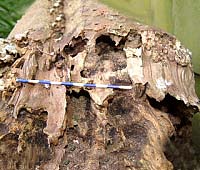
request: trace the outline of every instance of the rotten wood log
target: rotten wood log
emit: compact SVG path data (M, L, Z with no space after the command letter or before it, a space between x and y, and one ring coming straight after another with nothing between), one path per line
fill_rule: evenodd
M10 170L24 170L29 169L52 170L65 169L78 170L83 169L87 170L100 169L118 170L133 169L164 170L173 169L172 163L167 160L164 153L166 144L171 136L175 133L175 125L180 123L182 117L188 118L200 108L198 99L194 89L194 77L192 69L190 52L173 36L160 30L134 22L101 4L91 0L63 0L57 1L37 0L17 24L6 40L2 41L0 49L7 49L2 51L0 60L1 74L0 88L1 92L0 111L0 168ZM48 87L37 84L19 84L15 82L15 78L36 79L44 79L54 81L69 81L85 83L95 83L129 85L133 86L132 90L98 89L67 87L55 85Z

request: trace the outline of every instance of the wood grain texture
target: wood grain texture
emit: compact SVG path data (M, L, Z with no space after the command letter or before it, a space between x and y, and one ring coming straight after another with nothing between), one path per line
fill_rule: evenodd
M172 164L166 159L163 149L169 138L175 133L174 124L170 117L174 117L170 109L170 99L168 105L155 109L151 103L151 98L159 102L165 99L167 94L173 96L176 100L184 101L174 106L178 110L179 104L184 107L178 111L183 112L185 118L199 109L198 99L194 90L194 81L189 51L183 47L176 38L160 30L133 22L105 6L90 0L79 0L61 1L57 6L56 1L38 0L16 26L9 37L15 44L20 56L15 62L11 62L11 67L2 78L6 84L2 92L1 111L1 123L5 130L1 134L0 140L4 141L0 146L0 148L7 148L5 141L12 142L12 149L19 153L24 153L24 157L15 159L5 150L1 150L2 155L0 159L4 160L8 158L13 159L11 163L2 163L3 169L16 169L17 165L21 169L81 169L89 170L96 169L152 169L172 169ZM41 85L19 85L14 81L16 77L31 79L44 79L54 81L71 81L75 82L131 85L135 88L126 91L109 89L69 88L62 86L56 86L45 87ZM39 150L35 155L35 159L31 161L31 155L27 158L27 151L33 146ZM33 135L38 132L42 133L40 137ZM9 135L14 136L10 139L4 138ZM51 153L46 160L46 154ZM38 138L43 142L37 143ZM7 109L7 102L11 108ZM29 146L27 141L32 141ZM43 126L37 121L42 122ZM36 151L32 148L31 152ZM28 163L24 164L25 159Z

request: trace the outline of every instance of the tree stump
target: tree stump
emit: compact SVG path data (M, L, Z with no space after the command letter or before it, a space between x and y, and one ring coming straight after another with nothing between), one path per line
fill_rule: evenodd
M190 52L173 36L160 30L134 22L103 5L91 0L59 0L55 1L37 0L17 24L6 40L2 40L1 47L0 69L1 73L0 86L1 91L0 112L0 169L15 170L28 170L32 169L45 170L62 170L66 169L75 170L91 170L95 169L104 170L129 170L142 169L155 170L160 169L164 170L173 169L172 163L165 158L165 147L170 137L176 133L176 125L180 123L182 119L190 119L191 115L199 110L199 102L194 89L194 77L192 69ZM131 90L68 87L56 85L46 86L39 84L24 84L16 83L16 78L37 79L56 81L70 81L74 82L128 85L133 86Z

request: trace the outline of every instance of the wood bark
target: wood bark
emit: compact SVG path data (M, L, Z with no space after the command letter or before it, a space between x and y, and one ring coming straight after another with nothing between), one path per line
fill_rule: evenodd
M118 170L133 169L164 170L173 169L172 163L167 160L164 153L166 144L171 136L176 132L175 127L183 118L189 120L191 114L197 111L200 107L194 88L194 77L191 62L191 54L175 37L157 29L134 22L101 4L91 0L63 0L57 1L37 0L17 24L6 40L2 41L1 48L5 50L1 54L1 71L0 134L0 169L15 170L37 169L44 170L62 170L66 169L75 170L83 169L87 170L100 169ZM74 82L129 85L133 86L133 90L126 90L78 88L53 85L49 87L37 84L20 84L15 82L15 78L36 79L44 79L54 81L70 81Z

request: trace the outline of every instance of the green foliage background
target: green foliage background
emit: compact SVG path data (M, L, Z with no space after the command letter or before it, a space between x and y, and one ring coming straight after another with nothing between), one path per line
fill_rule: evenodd
M24 13L28 6L30 6L34 0L0 0L0 37L3 38L7 37L7 36L14 26L16 24L17 20L21 18L21 17Z

